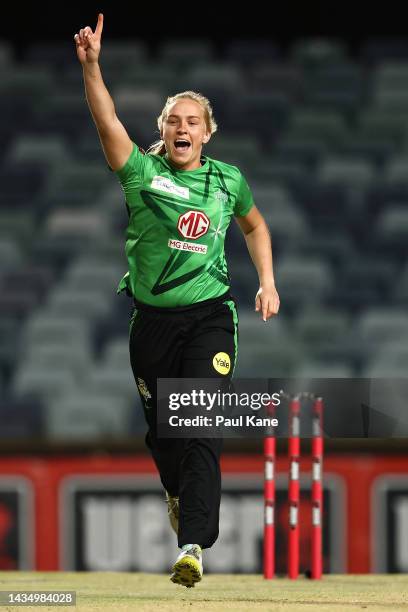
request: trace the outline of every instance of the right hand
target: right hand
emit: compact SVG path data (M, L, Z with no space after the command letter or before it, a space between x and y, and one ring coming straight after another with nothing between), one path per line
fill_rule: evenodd
M103 27L103 15L101 12L98 16L97 26L96 24L95 32L88 26L80 30L79 33L75 34L74 38L76 45L77 55L80 62L83 65L91 63L97 63L101 47L101 38Z

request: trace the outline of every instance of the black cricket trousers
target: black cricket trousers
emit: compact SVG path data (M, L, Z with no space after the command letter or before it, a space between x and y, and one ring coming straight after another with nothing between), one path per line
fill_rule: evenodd
M178 540L178 547L191 543L199 544L203 548L210 548L218 537L221 488L220 456L222 448L222 438L160 438L157 434L157 378L231 378L235 366L238 340L238 316L234 299L228 294L185 307L167 309L153 307L136 302L131 316L129 341L131 365L141 398L148 427L146 441L158 469L163 486L171 496L178 496L180 506ZM215 369L213 359L219 353L226 353L229 357L230 368L221 372Z

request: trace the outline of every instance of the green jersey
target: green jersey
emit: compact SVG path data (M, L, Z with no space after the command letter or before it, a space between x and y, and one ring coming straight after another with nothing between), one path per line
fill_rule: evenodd
M130 269L120 282L118 292L126 289L140 302L159 307L174 307L187 305L220 296L229 289L229 278L224 250L225 235L233 215L242 216L248 213L253 204L253 198L245 179L237 167L208 158L202 158L202 167L189 171L176 170L169 162L166 157L142 153L136 145L124 167L116 171L125 195L129 217L129 222L126 237L126 253Z

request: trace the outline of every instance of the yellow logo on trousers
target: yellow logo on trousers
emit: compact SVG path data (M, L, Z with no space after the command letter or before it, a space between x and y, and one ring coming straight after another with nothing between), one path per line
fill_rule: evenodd
M230 371L231 363L230 358L228 354L224 352L219 352L214 356L213 361L213 366L215 370L221 374L226 375Z

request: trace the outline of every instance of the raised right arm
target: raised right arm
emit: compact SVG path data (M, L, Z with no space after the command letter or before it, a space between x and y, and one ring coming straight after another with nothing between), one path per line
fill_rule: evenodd
M112 170L117 170L124 166L132 151L133 145L123 125L117 117L113 101L104 83L98 61L101 45L101 38L103 26L103 15L99 14L95 32L88 26L82 29L74 37L77 51L77 55L83 69L83 75L87 102L98 132L99 136L106 159Z

